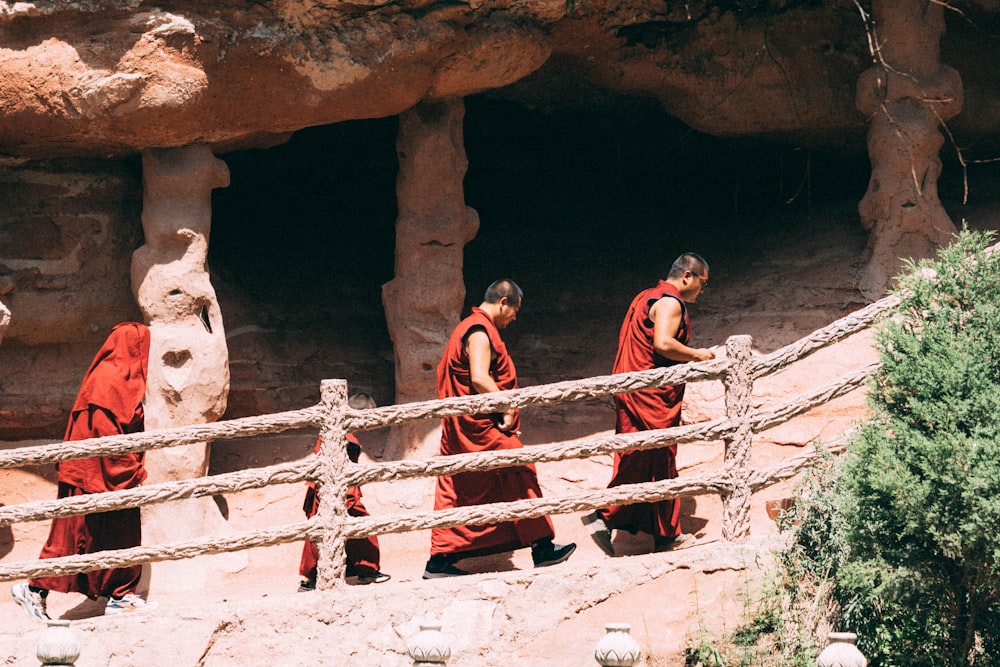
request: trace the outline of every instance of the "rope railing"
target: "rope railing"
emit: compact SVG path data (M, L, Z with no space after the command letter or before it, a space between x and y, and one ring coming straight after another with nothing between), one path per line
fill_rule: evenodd
M524 449L463 454L419 460L367 464L362 466L353 466L344 473L346 486L359 486L370 483L489 470L524 465L594 457L623 451L653 449L670 444L709 444L730 434L734 427L726 417L683 426L625 434L617 434L571 442L532 446ZM71 498L46 500L0 507L0 525L117 510L151 504L238 492L278 484L292 484L316 479L319 465L313 457L305 460L181 481L152 484L122 491L88 494ZM872 364L848 374L811 392L802 394L768 410L755 410L748 417L754 431L762 431L854 390L878 364Z
M636 502L655 502L672 498L725 493L731 486L730 476L722 472L611 488L568 496L534 499L425 512L365 517L348 517L343 523L344 539L353 539L373 535L407 532L464 525L477 525L550 515L583 512L611 505ZM31 561L0 567L0 582L28 577L71 574L96 569L122 567L138 562L156 562L182 559L316 538L322 532L316 519L220 538L213 536L167 545L146 546L87 555ZM818 461L823 453L815 450L800 454L766 470L756 471L751 475L750 482L755 491L793 477ZM846 447L844 436L826 442L821 452L834 455Z
M214 496L265 487L276 484L300 483L315 478L319 467L318 462L312 456L306 460L186 480L145 485L127 490L88 494L61 499L45 500L0 507L0 525L111 511L191 498Z
M0 452L0 469L269 434L304 428L320 429L321 452L300 461L182 481L148 485L134 489L0 507L0 525L106 511L306 481L315 481L325 497L343 497L350 486L576 459L676 444L709 444L723 440L727 455L722 469L703 475L616 487L566 496L364 518L348 517L342 503L324 502L311 520L229 536L210 536L169 545L156 545L0 566L0 581L79 572L185 558L310 539L320 544L320 588L329 588L344 577L344 541L365 536L464 525L480 525L548 515L588 511L607 506L710 494L723 497L723 536L732 541L746 536L749 496L763 488L792 477L819 460L817 451L801 454L765 471L750 470L749 455L753 434L779 424L859 388L878 364L871 364L773 407L754 409L749 403L754 380L766 376L868 327L899 302L891 295L767 355L752 355L749 336L733 336L727 342L727 356L710 361L548 384L494 393L355 410L346 405L346 381L323 381L320 404L303 409L200 425L28 447ZM426 459L349 465L342 442L347 433L463 414L476 414L597 398L658 386L721 379L726 388L726 417L660 430L604 436L495 452L482 452ZM823 447L826 452L837 453L836 443Z
M889 295L830 324L788 345L756 359L754 377L757 378L777 372L794 361L801 359L818 350L840 341L865 329L899 304L901 298L896 295Z
M27 561L0 566L0 582L44 576L59 576L100 569L123 568L139 563L148 563L192 558L203 555L231 552L298 541L315 537L317 533L317 526L307 521L226 536L210 536L162 546L157 545L133 547L119 550L98 552L91 554Z
M595 377L482 394L392 405L360 411L348 410L345 416L345 427L350 431L360 431L398 425L412 421L472 414L482 414L516 408L550 405L637 391L643 389L686 382L720 379L725 373L728 366L727 360L719 359L634 372Z
M169 429L160 429L131 434L108 436L19 448L0 452L0 469L38 465L76 459L145 451L183 445L199 444L205 442L279 433L290 430L320 426L324 417L320 406L312 406L304 409Z

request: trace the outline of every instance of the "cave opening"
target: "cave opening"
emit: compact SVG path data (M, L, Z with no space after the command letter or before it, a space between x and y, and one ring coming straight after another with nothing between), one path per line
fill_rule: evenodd
M469 165L465 180L465 201L480 214L480 230L465 250L466 307L477 304L487 284L500 276L516 279L527 293L522 318L505 334L514 352L555 328L575 326L566 317L604 317L599 302L616 314L605 325L613 331L631 294L663 275L674 257L687 250L702 252L713 266L713 280L733 266L747 266L756 236L837 201L854 208L867 186L868 164L865 154L832 152L769 141L705 136L666 115L653 100L633 99L613 110L547 113L483 95L467 98L463 137ZM381 286L393 277L397 119L392 117L303 129L278 147L221 154L231 170L231 186L214 191L210 262L229 332L233 378L228 418L314 402L321 378L342 377L383 404L393 401L393 359L381 303ZM242 345L241 330L267 331L266 342ZM553 381L539 365L527 364L532 381Z

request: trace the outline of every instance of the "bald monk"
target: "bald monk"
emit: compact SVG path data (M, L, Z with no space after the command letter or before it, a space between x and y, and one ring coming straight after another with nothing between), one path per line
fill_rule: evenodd
M390 575L380 571L380 549L377 535L364 538L352 539L346 541L346 577L355 577L358 584L382 583L391 579ZM298 589L300 593L314 590L316 585L318 558L318 547L314 542L306 541L303 548L299 571L302 578ZM361 488L356 486L348 489L346 499L346 508L350 516L361 517L370 516L361 499ZM314 516L320 507L315 483L309 482L303 508L308 518ZM376 402L366 393L358 393L351 396L348 401L349 407L359 410L376 408ZM355 435L348 433L346 446L350 461L357 463L361 452L360 442ZM314 452L319 453L320 443L318 439Z
M150 342L150 331L144 324L129 322L115 326L86 372L72 409L64 440L70 441L142 431L144 425L143 398L145 393ZM12 596L31 616L41 621L47 619L47 598L49 591L82 593L92 600L102 597L108 598L105 614L140 611L155 607L135 594L142 570L141 564L128 567L93 571L69 575L37 578L11 587ZM127 509L54 519L39 558L44 559L135 547L141 544L140 508ZM135 488L146 478L143 452L57 462L58 499Z
M686 253L675 259L666 279L638 294L631 303L620 330L618 349L612 373L639 371L686 362L710 360L715 356L711 349L688 347L691 325L686 304L695 302L708 282L709 266L698 254ZM678 498L658 502L611 506L584 516L582 520L597 545L608 555L614 556L611 529L652 534L656 551L668 550L690 540L692 535L681 532ZM615 396L617 434L673 427L680 424L684 384L647 389ZM629 451L615 454L613 475L608 487L677 478L676 444L661 449Z
M438 398L479 394L517 388L516 369L498 332L516 319L524 294L512 280L498 280L488 287L482 303L453 330L437 370ZM554 529L548 516L486 525L432 529L431 554L423 574L424 579L458 576L469 574L453 564L462 558L500 553L530 546L535 567L551 566L566 561L576 548L576 544L558 545L553 543ZM489 471L463 473L437 478L434 510L542 497L534 466L518 466ZM519 411L513 408L503 413L468 415L443 418L440 455L523 448L519 433Z

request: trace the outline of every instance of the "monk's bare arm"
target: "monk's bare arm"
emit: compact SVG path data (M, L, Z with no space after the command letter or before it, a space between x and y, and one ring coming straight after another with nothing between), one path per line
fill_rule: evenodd
M712 359L716 356L710 348L692 348L680 342L675 336L680 327L683 314L680 303L675 298L665 297L658 300L650 309L650 317L654 326L653 346L656 353L668 359L681 362L700 361Z
M501 390L489 373L493 352L487 333L481 330L475 330L468 335L466 342L466 349L469 357L470 375L470 381L474 389L480 394L493 392ZM516 410L509 410L503 414L502 420L497 427L502 431L509 431L513 426Z

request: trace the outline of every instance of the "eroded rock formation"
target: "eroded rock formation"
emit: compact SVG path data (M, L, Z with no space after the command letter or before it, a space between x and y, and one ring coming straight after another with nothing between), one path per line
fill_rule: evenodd
M464 107L460 99L454 98L439 102L426 102L401 115L397 147L400 168L397 183L398 218L396 227L395 278L382 288L386 319L396 352L396 396L399 403L436 397L436 368L451 330L460 318L465 292L462 272L464 245L475 236L479 226L479 215L465 203L463 181L467 167L462 130ZM402 452L421 450L430 455L436 452L437 440L424 446L424 439L436 430L437 424L418 423L399 430Z
M138 217L140 193L129 162L111 163L98 160L72 160L31 163L17 160L0 163L0 297L11 314L0 357L0 376L3 386L0 432L5 439L44 437L61 438L82 374L112 327L122 321L140 318L129 284L129 255L142 242Z
M862 225L870 232L860 287L867 296L877 298L900 267L899 258L921 258L931 256L937 248L947 244L957 230L938 198L938 181L942 166L939 152L945 141L939 127L960 112L963 102L963 88L959 72L940 62L940 39L945 30L944 9L941 4L927 0L874 0L872 10L871 40L877 64L864 72L858 82L857 108L871 119L867 145L873 169L868 190L859 206Z
M147 388L144 404L146 430L177 427L216 421L225 410L229 386L228 356L222 315L208 271L207 256L211 222L211 191L229 185L229 169L203 144L182 148L145 150L142 157L144 195L142 217L146 243L133 254L132 278L136 299L150 327L151 338ZM149 543L165 543L207 534L218 534L226 525L212 499L200 498L142 507L144 540ZM146 458L147 483L175 481L207 474L209 461L209 446L205 443L149 451ZM164 563L155 570L183 568L184 576L170 578L196 589L200 577L210 576L203 567L190 570L190 563Z

